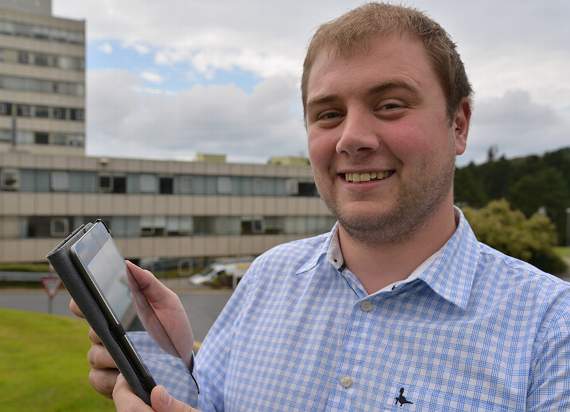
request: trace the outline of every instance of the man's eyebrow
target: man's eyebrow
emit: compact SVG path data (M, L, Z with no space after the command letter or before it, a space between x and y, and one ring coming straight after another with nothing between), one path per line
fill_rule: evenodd
M399 80L391 80L372 86L367 92L368 95L376 95L399 89L405 90L415 95L419 95L419 90L414 86L407 82ZM323 95L318 95L309 99L307 103L307 107L309 107L317 105L330 103L339 99L339 96L335 94L325 94Z
M333 94L329 94L331 95L318 95L313 98L310 98L307 102L307 107L315 106L316 105L325 104L338 100L338 96Z
M411 84L407 82L399 80L392 80L390 81L386 81L372 87L368 90L368 95L375 95L380 94L398 89L402 89L414 94L419 94L419 90Z

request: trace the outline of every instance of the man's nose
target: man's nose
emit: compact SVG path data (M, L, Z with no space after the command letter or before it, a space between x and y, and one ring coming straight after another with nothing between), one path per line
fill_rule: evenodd
M344 153L350 156L363 155L376 151L381 146L381 140L375 128L375 124L377 120L374 115L365 109L355 109L348 112L345 117L341 134L336 146L336 151L340 154Z

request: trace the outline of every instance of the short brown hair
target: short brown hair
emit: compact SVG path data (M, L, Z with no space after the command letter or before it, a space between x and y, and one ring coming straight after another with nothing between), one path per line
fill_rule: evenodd
M419 38L423 43L434 70L438 78L446 98L447 110L448 117L451 119L457 110L462 99L471 97L472 89L466 74L463 63L456 49L456 45L444 29L425 14L413 8L381 3L370 3L359 7L335 19L320 26L310 42L304 62L301 88L303 108L306 113L308 78L316 56L321 51L328 48L333 52L343 56L366 49L368 40L375 35L404 34L410 34Z

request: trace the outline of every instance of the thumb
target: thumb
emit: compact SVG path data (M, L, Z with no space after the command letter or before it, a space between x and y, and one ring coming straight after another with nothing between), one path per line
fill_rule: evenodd
M136 284L137 288L143 293L146 298L151 304L160 306L161 304L170 299L172 294L170 290L159 281L150 271L143 269L129 261L126 261L126 263L128 270Z
M198 412L197 410L182 402L174 398L169 394L164 386L159 385L152 389L151 396L151 401L152 407L155 412Z

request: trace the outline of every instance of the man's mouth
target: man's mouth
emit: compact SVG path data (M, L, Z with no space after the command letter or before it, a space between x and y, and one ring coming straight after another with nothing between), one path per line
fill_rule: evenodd
M351 173L345 173L340 175L348 182L353 183L367 182L378 180L382 180L386 179L394 174L396 170L389 170L385 171L375 171L371 172Z

